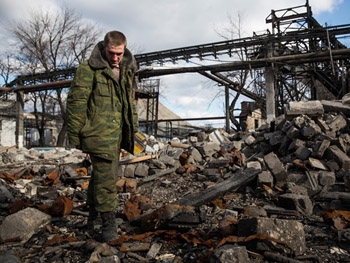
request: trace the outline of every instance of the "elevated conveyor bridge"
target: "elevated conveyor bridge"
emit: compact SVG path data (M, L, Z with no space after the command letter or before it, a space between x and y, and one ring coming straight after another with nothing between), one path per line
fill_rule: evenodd
M321 26L313 17L308 1L304 5L278 10L272 10L265 22L271 25L271 29L261 34L254 33L251 37L242 38L184 47L135 55L140 69L138 73L140 81L171 74L197 73L210 79L217 83L258 102L267 107L273 102L273 109L266 108L266 114L280 114L283 109L282 105L290 100L313 99L320 99L324 97L338 99L350 91L349 73L350 59L350 50L343 42L350 38L350 24L331 26ZM0 92L30 92L48 89L60 89L69 87L71 81L74 75L75 68L27 76L20 76L7 87L1 87ZM233 71L249 71L251 81L242 85L230 77L229 72ZM152 105L158 102L158 88L138 90L139 97L152 99ZM212 62L196 66L180 66L180 62L204 61L209 58ZM172 68L162 67L169 63L173 64ZM147 115L156 118L157 114L153 112ZM158 119L151 119L146 121L157 123ZM236 55L243 52L244 58ZM224 56L227 62L220 62ZM273 97L267 95L273 90Z

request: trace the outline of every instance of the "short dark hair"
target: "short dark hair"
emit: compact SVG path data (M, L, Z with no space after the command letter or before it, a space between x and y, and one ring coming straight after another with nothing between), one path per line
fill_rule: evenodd
M111 31L107 33L104 38L104 44L106 47L109 43L110 44L114 46L124 45L125 46L127 45L127 41L126 37L122 32L118 31Z

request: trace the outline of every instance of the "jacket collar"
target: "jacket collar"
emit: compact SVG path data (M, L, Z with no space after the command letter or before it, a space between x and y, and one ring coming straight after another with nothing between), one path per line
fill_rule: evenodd
M91 54L89 60L89 66L95 69L103 69L109 67L108 61L106 59L104 54L103 45L103 41L100 41L94 48ZM137 65L136 61L130 50L126 48L125 51L123 58L120 63L120 67L123 68L128 68L133 70L136 71Z

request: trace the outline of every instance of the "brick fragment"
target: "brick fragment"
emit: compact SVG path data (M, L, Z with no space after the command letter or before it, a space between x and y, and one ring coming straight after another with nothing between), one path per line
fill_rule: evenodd
M302 223L296 221L258 217L252 218L245 218L240 220L238 224L238 236L242 236L245 237L253 235L260 235L261 239L258 239L250 244L258 250L267 251L275 250L281 249L288 253L292 251L296 255L302 255L305 251L306 248L304 228Z

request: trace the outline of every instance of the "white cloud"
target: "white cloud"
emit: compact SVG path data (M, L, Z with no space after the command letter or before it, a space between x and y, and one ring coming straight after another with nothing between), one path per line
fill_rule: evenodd
M310 0L310 4L312 7L313 14L315 15L319 14L323 12L328 12L332 13L337 7L338 6L343 3L344 0L325 0L321 1L317 0Z

